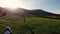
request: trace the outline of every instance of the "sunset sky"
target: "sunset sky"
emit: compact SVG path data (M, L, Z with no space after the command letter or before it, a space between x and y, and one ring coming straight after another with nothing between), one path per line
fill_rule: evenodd
M60 14L60 0L0 0L0 6L3 7L15 8L19 7L27 9L31 10L29 9L42 9L46 11L52 12L53 13Z

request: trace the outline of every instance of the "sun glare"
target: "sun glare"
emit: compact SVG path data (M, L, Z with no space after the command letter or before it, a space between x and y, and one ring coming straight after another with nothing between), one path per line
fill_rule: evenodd
M22 1L14 0L0 0L0 7L4 7L15 8L19 7L26 8L26 6L24 6L25 4L24 5Z

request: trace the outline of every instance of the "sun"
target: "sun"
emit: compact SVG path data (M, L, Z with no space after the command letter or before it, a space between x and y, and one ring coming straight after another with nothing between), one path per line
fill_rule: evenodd
M12 0L0 0L0 7L4 7L15 8L19 7L26 8L28 6L25 6L25 3L24 5L22 1Z

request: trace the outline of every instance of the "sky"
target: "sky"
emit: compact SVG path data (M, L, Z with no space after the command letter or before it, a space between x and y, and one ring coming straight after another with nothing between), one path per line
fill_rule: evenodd
M60 0L0 0L0 6L3 7L15 8L19 7L31 10L32 9L40 9L50 12L58 14L60 14Z

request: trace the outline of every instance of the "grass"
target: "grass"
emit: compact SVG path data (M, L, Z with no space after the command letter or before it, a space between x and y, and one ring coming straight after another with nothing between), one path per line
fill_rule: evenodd
M10 27L12 30L12 34L60 34L60 20L50 19L44 18L40 18L36 17L26 18L26 22L22 21L24 20L12 21L6 20L0 17L0 34L3 34L4 31L6 26L10 26Z

